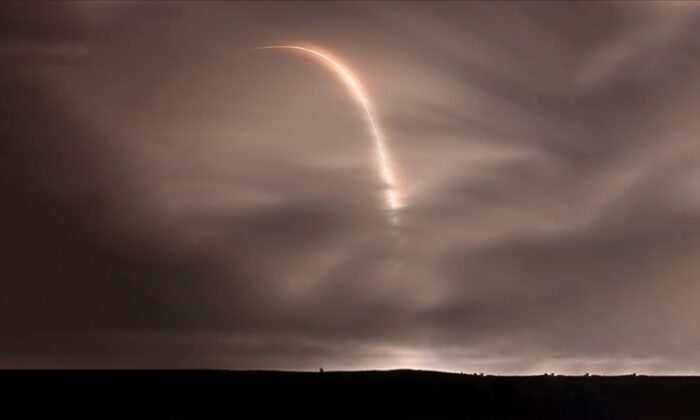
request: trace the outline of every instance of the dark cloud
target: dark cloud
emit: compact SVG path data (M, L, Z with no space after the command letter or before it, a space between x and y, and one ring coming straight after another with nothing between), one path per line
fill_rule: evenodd
M55 3L5 2L0 7L0 87L3 92L0 155L0 274L4 288L0 302L0 365L8 367L195 367L284 369L413 367L501 373L555 371L697 373L696 284L698 146L695 141L700 10L691 3L360 2L304 3ZM405 205L398 230L388 225L369 137L361 115L342 85L319 65L291 54L245 51L252 47L281 42L309 42L334 52L355 70L371 97L391 151Z

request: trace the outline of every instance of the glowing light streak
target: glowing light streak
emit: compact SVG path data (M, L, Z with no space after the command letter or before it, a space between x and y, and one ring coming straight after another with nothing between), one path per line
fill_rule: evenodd
M398 212L402 205L399 195L397 183L391 164L386 144L371 108L369 99L363 88L349 68L340 61L329 54L312 48L294 45L270 45L249 50L249 51L270 50L289 50L302 53L318 61L334 72L347 87L364 112L371 133L373 138L379 172L382 180L385 185L385 197L389 212L390 222L394 225L398 225Z

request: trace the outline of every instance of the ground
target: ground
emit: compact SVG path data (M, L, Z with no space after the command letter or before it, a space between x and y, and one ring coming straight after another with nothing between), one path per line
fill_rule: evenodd
M222 418L427 419L489 418L634 419L680 419L700 418L700 377L597 376L557 376L553 375L510 377L406 370L358 372L168 371L93 371L5 371L0 373L0 379L7 388L4 400L11 404L30 399L34 403L21 405L27 419L40 412L78 417L195 419Z

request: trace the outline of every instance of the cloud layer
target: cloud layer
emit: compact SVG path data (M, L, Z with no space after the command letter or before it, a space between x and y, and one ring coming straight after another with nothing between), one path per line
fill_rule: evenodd
M0 153L0 278L5 289L0 298L0 367L192 367L294 369L424 368L501 373L578 372L698 373L697 280L700 237L700 148L696 143L700 53L700 8L688 3L325 3L27 3L0 4L0 85L4 93ZM355 70L371 97L390 148L405 202L399 236L386 222L382 194L363 117L341 84L319 65L292 54L242 51L278 42L308 42L333 52Z

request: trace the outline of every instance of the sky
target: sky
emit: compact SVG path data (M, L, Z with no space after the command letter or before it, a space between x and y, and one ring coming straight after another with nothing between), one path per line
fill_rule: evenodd
M700 6L691 2L424 2L197 2L4 2L0 4L0 280L0 367L181 368L327 370L415 368L498 374L597 373L700 374L700 258L700 119ZM278 44L314 46L342 60L363 86L385 139L402 204L397 226L388 222L382 181L365 115L340 79L319 63L293 51L248 50Z

